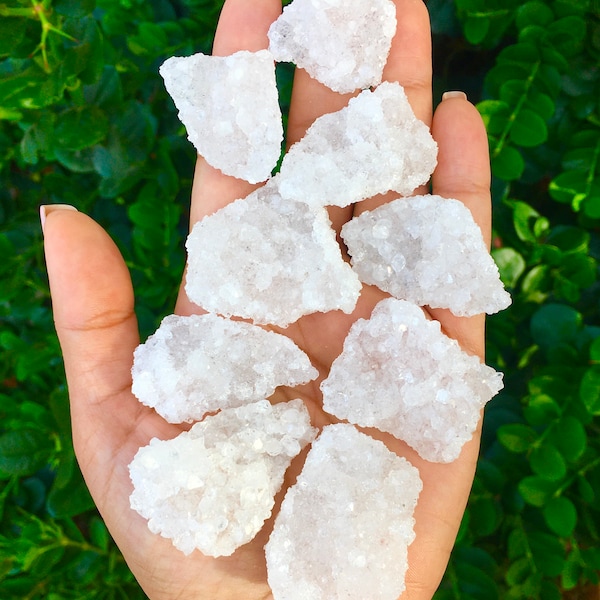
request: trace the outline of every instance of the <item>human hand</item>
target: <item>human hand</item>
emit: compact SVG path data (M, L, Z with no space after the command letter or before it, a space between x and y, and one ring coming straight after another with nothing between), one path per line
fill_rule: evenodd
M133 292L127 268L114 244L100 227L83 214L65 210L48 210L44 228L46 253L57 330L62 347L70 395L75 450L87 484L108 527L138 581L152 600L182 599L209 600L254 600L272 598L266 579L264 548L273 522L269 521L254 541L238 549L232 556L213 559L196 552L186 557L167 540L150 533L145 520L128 508L131 485L127 468L139 447L147 444L152 437L170 439L182 431L139 403L131 393L131 367L134 348L140 343L133 308ZM462 200L469 207L489 244L490 230L489 164L485 131L476 109L462 97L448 97L432 115L431 80L431 49L428 13L422 0L397 0L398 30L383 78L402 83L416 115L430 126L439 147L438 166L432 179L433 193ZM445 570L472 483L477 458L479 433L465 446L459 459L447 465L422 461L411 448L388 435L368 431L419 468L424 485L416 510L416 539L409 549L409 567L403 600L431 599ZM279 389L272 401L303 397L314 425L320 428L334 420L322 410L319 383L340 351L349 327L358 318L367 317L384 293L365 285L356 309L351 315L335 312L306 316L280 332L290 337L307 353L322 375L317 381L294 390ZM266 32L281 10L280 0L226 0L215 40L214 54L227 55L241 49L258 50L267 46ZM298 141L317 116L343 108L349 97L335 94L300 71L296 73L288 131L288 142ZM198 159L192 196L191 224L237 198L245 197L253 187L220 173ZM444 309L427 311L469 353L484 357L484 317L457 318ZM387 200L382 196L351 207L330 210L332 221L337 232L348 219ZM199 312L181 290L175 313L184 314ZM292 479L300 467L295 463L289 473Z

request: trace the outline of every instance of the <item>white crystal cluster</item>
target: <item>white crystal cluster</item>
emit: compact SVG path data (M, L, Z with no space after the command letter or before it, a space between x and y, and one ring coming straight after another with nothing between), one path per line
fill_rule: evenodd
M326 211L323 207L311 208L307 204L282 199L278 189L278 176L246 198L232 203L214 214L204 218L195 225L187 241L188 261L186 292L191 300L206 310L228 316L233 315L251 319L256 323L270 323L284 327L305 314L340 309L347 313L353 310L359 295L361 286L357 276L343 259Z
M141 448L130 465L130 474L134 487L130 500L132 508L147 519L150 530L172 540L174 545L187 555L197 548L209 556L230 555L239 547L252 539L271 515L275 495L282 485L284 474L293 458L315 437L316 430L311 427L307 411L301 399L274 405L264 400L243 407L228 409L195 425L172 440L153 439L148 446Z
M396 29L396 9L392 0L295 0L285 7L281 16L274 22L269 31L270 49L277 61L290 62L304 69L313 77L337 92L343 93L378 85L382 79L382 74Z
M366 90L350 101L347 107L337 112L324 115L315 121L302 139L291 147L285 156L281 165L279 190L283 197L316 205L328 205L345 206L391 190L406 195L428 181L436 165L437 147L426 125L415 117L402 86L397 83L384 82L374 91Z
M268 178L280 155L283 136L282 120L278 100L273 57L267 50L256 52L241 51L227 57L207 56L199 53L188 57L171 57L161 65L160 69L165 85L179 112L179 117L186 128L190 141L209 164L227 174L255 183L264 181Z
M507 308L512 300L500 281L498 269L486 248L480 229L474 221L471 212L458 200L427 195L394 200L371 211L366 211L346 224L341 233L352 259L353 268L364 283L374 285L398 298L434 308L448 308L456 315L469 316L485 312L491 314Z
M439 322L427 320L422 309L412 303L391 298L381 301L375 308L369 320L360 319L354 323L345 341L342 354L334 361L328 377L321 385L324 409L337 417L365 427L374 427L408 443L426 460L437 462L452 462L458 457L463 446L471 437L480 419L482 407L502 388L502 375L461 350L457 342L441 333Z
M173 423L200 421L207 413L226 408L241 406L270 396L279 385L294 386L313 380L318 374L306 355L287 337L244 322L228 320L212 314L185 316L170 315L163 320L158 330L136 349L134 355L132 391L142 403L154 408L166 420Z
M389 451L384 444L359 432L351 425L339 424L325 427L312 446L296 484L288 490L275 522L274 529L266 547L268 578L274 597L280 600L397 600L404 589L404 576L407 564L407 550L415 536L413 513L422 485L417 469L404 459Z
M475 430L484 404L502 388L502 375L461 350L418 305L449 308L459 315L498 311L510 303L470 212L457 201L428 196L400 199L351 220L341 231L353 263L345 263L325 206L347 206L390 191L405 195L427 182L436 165L437 147L426 126L416 118L399 83L380 83L396 26L395 5L391 0L294 0L269 30L270 51L241 52L225 58L198 56L169 59L160 69L193 143L208 162L225 173L264 185L196 223L187 241L186 294L209 314L187 317L168 316L156 333L135 351L132 389L141 401L172 422L203 420L170 441L153 440L138 452L129 468L134 488L130 506L148 520L149 527L187 554L196 549L209 556L229 555L253 538L270 515L290 461L314 440L296 483L287 491L265 550L269 582L275 600L396 600L405 588L408 548L415 536L413 514L422 485L417 469L354 426L374 427L409 443L426 461L453 462ZM306 355L288 339L259 325L285 327L307 314L340 310L351 314L361 293L361 280L397 297L380 301L369 319L355 322L321 387L325 412L350 423L326 426L318 438L302 400L272 405L267 399L278 386L295 387L318 376ZM293 62L336 91L350 92L367 87L338 112L319 117L283 159L279 175L268 178L279 156L282 134L273 67L273 59Z

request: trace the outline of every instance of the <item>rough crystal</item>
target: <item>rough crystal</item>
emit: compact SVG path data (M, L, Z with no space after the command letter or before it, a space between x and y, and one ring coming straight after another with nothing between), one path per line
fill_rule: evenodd
M278 192L276 177L244 199L238 200L196 224L188 238L188 265L186 291L190 299L208 311L228 316L234 315L251 319L257 323L270 323L284 327L306 314L340 309L348 313L353 310L361 289L357 276L343 259L326 211L323 207L312 208L305 204L283 200Z
M363 282L374 285L398 298L435 308L448 308L457 315L468 316L484 312L494 313L507 307L512 302L500 279L498 269L485 246L480 229L474 221L471 212L458 200L427 195L399 199L362 214L348 222L342 229L342 235L351 256L353 268Z
M313 380L318 374L306 355L287 337L244 322L228 320L213 314L186 316L169 315L163 320L158 330L136 349L134 355L132 391L142 403L153 408L169 422L176 423L201 420L206 413L225 408L236 407L268 397L280 385L295 386Z
M404 459L390 452L383 444L359 432L352 425L338 424L325 427L311 449L296 484L287 491L266 549L268 578L275 600L396 600L404 589L404 578L407 566L407 550L414 538L414 510L422 485L417 470Z
M400 84L384 82L374 91L365 90L342 110L322 116L313 123L302 140L293 145L283 159L280 172L280 192L283 197L306 202L313 205L329 205L344 206L392 190L404 195L410 194L419 186L427 182L436 165L437 147L426 125L415 117L404 91Z
M148 520L150 530L172 540L173 544L187 555L196 549L209 556L228 556L255 536L271 513L275 495L282 485L284 473L291 461L315 436L316 430L311 427L307 411L301 399L272 406L267 400L238 408L228 409L207 418L172 440L162 441L155 438L138 452L130 465L130 475L135 489L130 497L131 507Z
M279 62L291 62L304 69L313 77L338 92L344 93L377 85L381 82L383 70L391 47L391 42L396 30L396 11L394 3L389 0L296 0L284 8L281 16L274 22L269 31L270 50Z
M254 183L266 180L270 175L280 156L283 133L281 114L278 102L273 56L266 49L258 52L241 51L226 57L208 56L199 53L188 57L171 57L160 66L160 72L179 112L179 118L186 127L189 139L209 164L225 173Z
M457 342L442 334L439 322L427 320L422 309L406 301L390 298L379 302L369 320L360 319L352 327L345 341L342 353L333 363L328 377L321 385L324 409L331 414L361 426L374 427L408 443L426 460L438 462L451 462L459 456L462 447L472 436L479 421L483 406L503 387L502 375L461 350Z

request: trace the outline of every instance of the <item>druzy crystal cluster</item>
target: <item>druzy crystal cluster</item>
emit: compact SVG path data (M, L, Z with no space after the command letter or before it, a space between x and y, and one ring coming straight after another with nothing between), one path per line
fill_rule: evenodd
M381 82L396 24L395 5L389 0L294 0L269 30L270 49L224 57L174 57L160 68L190 139L207 162L224 173L253 182L266 181L261 187L197 222L187 240L186 293L207 315L171 316L135 351L132 388L139 400L173 423L194 423L189 430L170 440L153 440L136 454L129 468L134 488L130 506L148 520L149 527L187 554L197 550L209 556L229 555L254 538L270 515L290 462L310 445L301 473L286 493L265 550L269 583L275 600L395 600L405 588L408 549L414 538L414 511L423 485L416 467L355 427L374 427L408 443L427 461L452 462L473 434L485 403L502 388L502 375L463 351L419 306L444 307L461 316L502 310L510 301L470 212L459 201L430 196L399 198L349 221L341 231L351 262L345 260L325 207L343 207L389 191L406 197L428 180L436 165L437 147L425 124L417 120L399 83ZM348 333L343 349L320 386L325 412L346 422L316 430L301 399L272 405L269 398L280 385L292 389L318 376L308 356L287 337L270 329L286 327L307 315L332 311L353 312L364 284L375 285L393 297L380 301L368 319L358 319ZM343 110L320 117L283 157L278 175L270 176L279 158L282 134L273 61L292 61L335 92L357 92Z

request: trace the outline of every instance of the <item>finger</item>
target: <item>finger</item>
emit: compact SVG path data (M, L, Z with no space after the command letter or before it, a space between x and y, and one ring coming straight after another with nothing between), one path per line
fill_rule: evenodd
M213 47L213 56L226 56L242 50L255 52L267 48L269 44L267 33L270 26L281 12L281 0L259 0L251 2L247 0L227 0L223 7L215 35ZM205 216L213 213L235 200L246 196L258 186L227 175L207 164L203 158L198 156L195 169L191 198L190 217L190 229ZM176 314L190 314L198 312L198 307L189 301L182 283L175 309Z
M136 444L134 432L136 426L150 411L137 402L130 392L133 351L139 342L132 287L128 271L116 246L104 231L86 215L72 210L53 210L49 207L44 226L45 252L56 328L63 354L71 404L74 445L83 470L89 465L107 465L114 460L115 449L121 448L127 439ZM89 472L103 472L90 466Z
M485 243L489 246L491 237L491 205L490 182L491 178L487 136L481 117L475 107L459 94L458 97L449 97L441 102L433 117L432 132L439 146L438 164L432 179L432 192L441 196L460 200L470 209L475 221L481 229ZM447 334L458 340L466 351L484 357L484 315L468 318L455 317L448 310L432 309L429 313L439 321Z
M395 0L398 25L383 76L384 81L398 82L403 86L410 104L417 118L430 127L432 116L432 52L430 22L427 8L422 0ZM358 215L367 210L372 210L385 203L398 197L398 193L388 193L363 201L355 207L354 214ZM415 193L425 193L427 187L423 186Z

